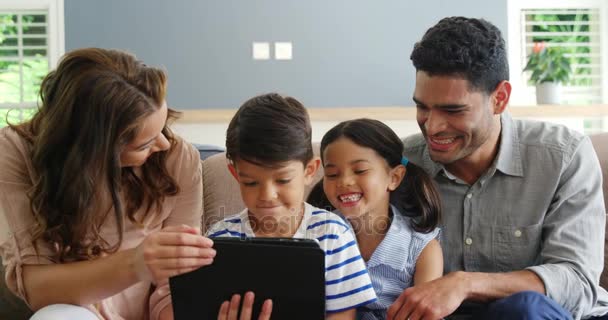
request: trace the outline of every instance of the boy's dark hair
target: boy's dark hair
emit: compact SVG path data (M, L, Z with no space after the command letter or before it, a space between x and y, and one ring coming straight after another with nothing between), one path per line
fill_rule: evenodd
M409 162L406 167L406 175L397 189L390 194L390 202L403 213L407 212L420 213L413 220L413 228L420 232L430 232L438 225L441 215L441 206L440 197L432 178L421 168ZM387 161L388 165L393 168L400 164L404 148L401 140L388 126L378 120L368 119L357 119L342 122L331 129L322 138L320 150L322 156L329 143L330 144L343 136L359 146L374 150L377 154ZM319 190L322 186L322 182L315 186L316 190L311 193L315 198L308 198L308 202L316 206L326 207L329 202L326 198L319 196Z
M228 159L232 161L240 159L265 167L274 167L288 161L299 160L305 165L313 158L313 153L311 139L311 127L308 114L304 106L298 101L291 97L284 97L276 93L269 93L251 98L242 105L232 119L227 129L226 146L226 154Z
M505 42L498 27L485 20L461 17L448 17L441 20L435 25L426 31L421 41L416 43L410 57L417 72L422 70L432 76L438 75L443 76L459 76L468 81L472 89L478 90L490 95L502 80L509 80L509 70Z

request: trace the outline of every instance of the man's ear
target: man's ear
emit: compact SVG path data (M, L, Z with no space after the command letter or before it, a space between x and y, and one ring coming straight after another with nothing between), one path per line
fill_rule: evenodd
M227 165L228 169L233 177L235 178L238 183L239 181L239 177L237 172L236 169L233 164L229 163Z
M498 84L491 97L494 111L494 114L499 114L503 113L507 106L509 101L512 87L509 81L503 80Z
M388 191L391 192L397 189L401 183L405 176L407 170L406 167L407 166L399 165L390 170L390 181L388 187Z
M306 165L304 169L305 181L306 185L307 185L311 184L315 176L315 175L320 167L321 160L317 157L313 157Z

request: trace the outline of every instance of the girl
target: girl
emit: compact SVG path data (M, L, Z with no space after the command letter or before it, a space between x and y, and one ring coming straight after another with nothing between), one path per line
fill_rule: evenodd
M440 218L440 205L439 196L430 177L421 169L402 157L403 147L402 142L394 132L380 121L368 119L358 119L340 123L325 134L321 143L321 153L325 176L322 182L325 197L308 198L312 204L324 207L330 205L351 222L362 255L366 263L378 300L359 309L359 316L363 319L386 319L387 311L405 289L416 284L436 279L442 275L443 261L441 249L437 240L439 231L436 227ZM318 189L311 195L320 194Z
M6 268L6 285L36 312L32 319L145 319L172 318L169 293L166 285L168 277L210 264L215 254L210 240L200 235L202 192L200 159L198 153L192 146L173 134L166 123L176 116L165 101L166 75L162 70L147 66L130 54L118 51L90 48L70 52L63 57L57 68L46 76L41 85L41 106L31 121L0 129L0 201L0 253Z

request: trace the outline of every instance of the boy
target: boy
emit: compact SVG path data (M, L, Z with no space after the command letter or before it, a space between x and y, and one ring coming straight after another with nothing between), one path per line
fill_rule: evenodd
M317 239L326 254L326 319L355 319L356 307L375 301L376 297L355 240L349 227L341 218L332 213L314 207L304 202L305 187L311 183L321 161L313 155L311 140L311 127L307 112L303 105L293 98L272 93L255 97L244 103L232 119L227 130L226 152L229 163L228 168L238 182L246 209L213 225L208 232L208 236L287 237Z

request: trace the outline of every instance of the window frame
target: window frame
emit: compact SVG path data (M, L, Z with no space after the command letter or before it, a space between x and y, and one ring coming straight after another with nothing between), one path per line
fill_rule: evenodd
M520 53L522 49L521 44L521 38L522 32L520 18L521 10L526 9L546 9L557 8L561 9L586 7L597 8L600 13L599 25L600 35L601 67L602 103L608 103L608 24L606 21L608 18L608 1L602 0L507 0L507 9L508 35L507 39L508 53L510 72L510 81L512 86L511 105L534 105L534 96L526 95L528 84L522 76L523 65Z
M48 35L47 33L48 48L49 70L55 69L61 56L65 53L65 35L64 12L64 0L2 0L0 3L0 11L44 10L48 12ZM37 101L32 102L22 102L14 103L12 102L0 103L0 108L32 108L37 107Z

